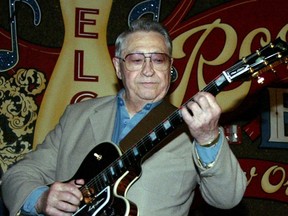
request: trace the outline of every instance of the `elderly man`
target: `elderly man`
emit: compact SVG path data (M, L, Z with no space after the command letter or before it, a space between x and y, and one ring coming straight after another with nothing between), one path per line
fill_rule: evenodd
M193 99L179 110L179 116L186 122L168 139L167 143L141 162L142 171L140 176L129 184L123 195L125 205L113 209L113 204L105 204L97 206L94 202L87 201L87 193L93 193L92 199L98 195L96 189L86 185L87 179L75 175L81 163L89 152L99 145L113 145L106 142L111 142L118 146L138 124L143 124L143 119L153 113L160 105L165 108L169 106L165 100L170 84L172 62L172 44L168 34L161 24L144 19L140 19L132 23L130 29L124 32L117 38L115 56L113 60L117 77L122 81L124 88L115 96L110 96L88 100L80 103L68 106L55 129L49 133L42 144L37 146L37 150L29 154L20 162L7 171L3 179L3 198L12 216L19 212L28 215L73 215L85 215L83 211L88 211L94 215L129 215L133 212L140 215L149 216L167 215L180 216L188 215L196 186L199 185L202 196L210 205L223 209L232 208L240 202L246 188L246 177L229 147L222 130L218 123L221 114L221 110L214 97L206 92L201 92L195 95ZM111 185L111 195L118 197L117 190L118 182ZM136 159L140 154L140 149L133 148L133 153ZM124 161L118 160L118 167L125 169ZM167 131L173 122L166 121L164 127ZM157 139L157 133L153 133L149 137L152 141ZM111 168L110 173L112 177L118 171ZM94 153L95 157L100 160L102 155ZM94 167L87 167L85 172L89 172ZM104 182L108 181L108 177L103 174ZM102 194L108 193L106 186ZM136 163L133 167L140 168ZM132 173L131 169L127 168L128 172ZM113 152L107 151L108 155Z

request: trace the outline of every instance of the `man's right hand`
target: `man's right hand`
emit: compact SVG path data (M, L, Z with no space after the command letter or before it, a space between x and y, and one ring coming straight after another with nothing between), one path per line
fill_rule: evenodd
M45 191L39 199L36 205L36 209L38 213L42 213L43 214L53 216L59 216L72 215L72 213L76 212L80 204L80 203L83 198L82 194L78 188L85 184L83 178L78 180L73 180L67 183L55 182L50 186L49 190Z

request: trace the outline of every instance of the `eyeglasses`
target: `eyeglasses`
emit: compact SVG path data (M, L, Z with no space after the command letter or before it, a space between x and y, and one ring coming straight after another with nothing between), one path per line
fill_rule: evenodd
M158 71L164 71L168 70L170 66L171 58L168 54L164 53L129 53L131 54L127 54L124 58L119 57L115 57L121 59L125 64L126 69L130 71L137 71L141 70L144 66L144 63L146 63L146 58L150 58L150 62L152 63L153 70L154 69Z

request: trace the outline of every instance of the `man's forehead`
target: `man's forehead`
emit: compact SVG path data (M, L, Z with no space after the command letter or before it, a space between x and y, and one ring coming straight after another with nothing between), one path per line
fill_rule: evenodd
M128 36L124 42L123 46L122 47L124 52L128 53L132 51L135 52L148 49L156 49L150 52L160 51L164 52L166 52L167 48L164 36L157 32L153 31L138 31L130 34Z

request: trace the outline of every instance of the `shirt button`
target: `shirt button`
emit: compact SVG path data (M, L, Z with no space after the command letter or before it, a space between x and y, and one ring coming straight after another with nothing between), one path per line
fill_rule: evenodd
M151 104L148 104L144 107L148 110L151 108Z

